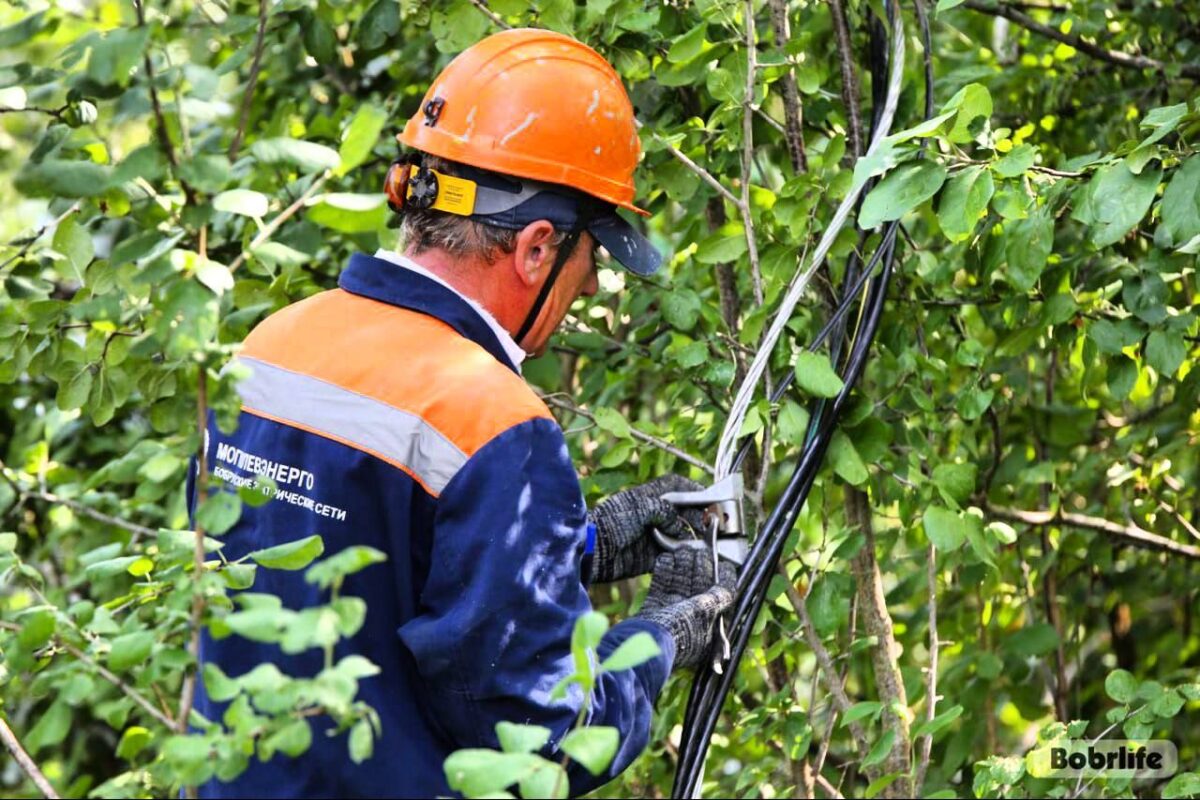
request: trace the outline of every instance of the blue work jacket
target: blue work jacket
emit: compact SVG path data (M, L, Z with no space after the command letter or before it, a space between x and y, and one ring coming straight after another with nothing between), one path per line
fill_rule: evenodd
M357 653L378 665L381 674L361 679L359 696L381 716L382 733L369 760L357 766L349 759L346 734L327 736L328 718L316 717L311 750L296 760L279 754L264 764L253 758L247 770L230 783L211 782L201 789L204 797L430 797L449 794L442 761L457 748L498 747L495 726L501 721L543 725L553 732L546 756L573 724L583 699L577 690L555 701L550 692L573 669L570 642L574 621L591 608L580 569L588 542L587 512L561 429L506 355L494 331L465 299L434 279L378 258L355 254L335 288L268 316L250 335L237 359L251 374L238 385L243 405L237 432L228 435L209 424L208 471L228 484L268 474L278 486L272 500L258 507L245 507L239 523L223 537L229 558L317 533L323 537L327 557L350 545L374 546L388 558L346 579L342 594L364 598L368 611L361 631L338 646L335 658ZM601 659L638 630L653 634L663 653L635 669L602 675L592 698L589 724L612 726L620 731L620 746L610 768L597 777L573 767L570 790L577 795L610 780L640 755L648 740L653 704L671 669L675 646L664 628L633 618L612 627L598 649ZM237 636L215 639L205 634L200 657L236 677L267 661L291 676L313 676L323 667L319 649L293 655ZM328 603L328 596L297 572L259 569L252 591L276 594L290 610ZM201 685L195 708L209 719L220 720L225 706L210 699Z

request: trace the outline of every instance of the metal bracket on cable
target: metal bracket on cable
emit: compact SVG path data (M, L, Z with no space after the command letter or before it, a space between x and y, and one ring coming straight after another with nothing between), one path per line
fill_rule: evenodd
M724 559L741 568L748 556L749 546L745 533L742 504L744 492L742 473L733 473L705 489L698 491L665 493L660 498L678 507L705 507L704 523L709 533L709 545L712 554L714 586L718 580L718 561ZM713 670L720 675L723 671L723 663L731 658L731 649L723 616L718 618L718 631L722 646L721 653L713 658ZM675 550L682 546L696 546L699 540L684 541L667 536L655 529L655 541L666 550Z

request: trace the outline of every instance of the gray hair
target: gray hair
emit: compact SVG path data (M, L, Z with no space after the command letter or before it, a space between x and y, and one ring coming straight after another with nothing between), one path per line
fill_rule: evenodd
M415 255L430 250L441 250L460 258L480 258L491 265L500 255L513 253L519 231L486 224L467 217L437 210L408 208L403 212L402 231L404 247ZM431 169L453 173L453 163L427 154L423 159L423 164ZM554 247L560 246L567 234L557 230L550 243Z

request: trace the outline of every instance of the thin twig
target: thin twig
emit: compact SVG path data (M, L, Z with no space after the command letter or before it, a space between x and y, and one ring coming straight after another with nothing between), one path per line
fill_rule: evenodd
M328 178L331 174L327 171L312 183L308 189L289 206L269 222L251 242L249 246L233 261L229 267L230 272L235 271L246 260L246 253L252 251L264 242L288 219L295 214Z
M268 17L268 0L259 0L258 26L256 35L253 58L246 88L243 94L238 124L228 152L228 158L230 162L235 161L239 152L244 137L254 93L260 70Z
M153 536L157 533L154 529L140 525L103 513L72 499L64 498L49 492L34 490L22 490L23 495L50 503L64 506L98 521L121 528L138 536Z
M750 198L754 148L753 133L753 115L755 88L757 47L756 40L756 22L754 14L753 0L745 0L744 7L747 60L747 70L743 104L743 143L741 165L741 199L740 208L747 245L755 298L758 305L762 306L765 298L759 261L755 227L751 211Z
M471 0L469 1L496 25L506 30L512 29L512 26L507 23L497 14L487 6L485 0Z
M668 142L660 138L661 142L667 151L716 190L728 201L741 211L742 207L741 200L710 173Z
M630 425L630 433L633 438L643 441L711 474L715 473L714 468L709 464L689 454L666 441L642 431ZM543 401L552 406L577 414L595 423L595 418L593 414L569 401L558 396L547 394L541 394Z
M157 721L171 730L176 730L175 722L161 711L147 698L116 675L93 659L77 647L66 642L59 641L59 645L72 656L86 665L102 678L117 688Z
M176 176L184 193L187 203L194 205L196 201L195 191L188 184L176 175L179 162L166 122L162 106L155 83L156 79L149 48L147 47L143 57L143 62L153 109L160 146L168 160L172 175ZM142 0L133 0L139 27L145 27L146 24Z
M14 733L4 719L0 716L0 738L16 762L37 787L44 797L54 800L58 800L59 796L42 771L24 749Z
M816 784L822 788L826 793L829 798L834 798L837 800L843 800L843 794L826 779L820 773L814 775Z
M1038 22L1013 6L1002 3L987 3L980 0L967 0L963 5L973 10L990 15L1003 17L1038 35L1066 44L1097 59L1120 66L1135 69L1149 69L1164 73L1170 68L1177 68L1180 75L1193 79L1200 79L1200 64L1168 64L1155 59L1106 49L1083 39L1078 35L1063 32L1059 29Z
M175 725L176 730L181 733L187 730L188 719L194 702L196 674L198 668L201 626L205 605L205 601L202 583L205 570L205 534L202 526L197 519L194 534L194 562L190 627L190 638L187 650L192 660L184 676L178 715ZM208 415L207 366L203 362L198 367L196 418L198 440L195 494L198 503L207 498L208 473L206 452Z
M81 208L82 200L77 200L61 214L51 222L44 225L34 234L20 246L19 250L12 256L0 264L0 271L11 263L24 256L44 234L55 229L68 217L78 212Z
M1001 519L1036 526L1061 525L1105 533L1128 545L1165 552L1200 561L1200 547L1183 544L1143 529L1136 525L1123 525L1102 518L1062 511L1022 510L1009 508L989 506L987 512Z
M937 584L936 549L931 542L927 550L927 574L929 593L929 661L926 679L926 721L931 722L936 718L938 661L940 645L937 624ZM921 794L930 760L934 733L930 732L923 737L920 748L920 758L912 790L917 795Z

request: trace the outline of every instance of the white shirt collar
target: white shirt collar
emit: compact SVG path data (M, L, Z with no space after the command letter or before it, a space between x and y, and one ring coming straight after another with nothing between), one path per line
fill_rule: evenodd
M376 252L375 257L385 260L397 266L417 273L446 287L467 302L493 331L512 364L520 371L520 367L527 355L513 339L510 333L479 303L411 259L393 251L382 248Z

